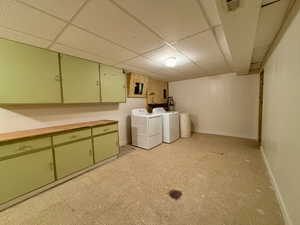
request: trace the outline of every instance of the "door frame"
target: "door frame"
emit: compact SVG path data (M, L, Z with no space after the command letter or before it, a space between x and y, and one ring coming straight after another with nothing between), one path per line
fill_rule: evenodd
M258 141L259 145L261 145L262 139L262 129L263 111L263 103L264 81L264 69L262 69L259 75L259 109L258 126Z

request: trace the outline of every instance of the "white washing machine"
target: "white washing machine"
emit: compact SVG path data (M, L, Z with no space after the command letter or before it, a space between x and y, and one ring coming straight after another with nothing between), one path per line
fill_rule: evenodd
M153 114L156 115L160 115L162 116L163 130L163 142L170 143L178 139L179 137L179 113L174 111L170 112L165 111L165 109L163 108L154 108L153 110Z
M162 143L162 118L160 114L152 114L148 113L146 109L142 108L138 109L136 109L132 110L131 115L131 127L132 141L132 145L146 149L150 149Z

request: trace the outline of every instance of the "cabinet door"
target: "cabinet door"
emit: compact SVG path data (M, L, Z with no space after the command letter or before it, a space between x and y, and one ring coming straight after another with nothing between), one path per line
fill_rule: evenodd
M61 178L71 174L75 172L85 168L93 164L93 155L91 139L89 139L58 146L60 147L55 147L55 156L56 166L57 178Z
M53 52L43 49L11 41L0 39L0 103L5 104L22 104L45 103L61 103L61 87L59 77L59 66L58 53Z
M86 60L76 57L65 55L61 55L62 84L63 88L63 97L64 103L95 103L100 102L100 96L99 73L99 66L97 63Z
M42 151L28 154L21 156L0 161L0 177L1 181L0 194L0 204L6 202L31 191L39 188L54 181L53 158L51 149L47 149Z
M124 73L123 75L122 69L120 69L105 65L100 65L101 88L101 98L102 102L125 102L126 100L126 77Z
M118 134L117 132L113 132L115 133L111 133L100 136L94 137L94 149L95 161L96 163L109 158L118 154L119 153Z

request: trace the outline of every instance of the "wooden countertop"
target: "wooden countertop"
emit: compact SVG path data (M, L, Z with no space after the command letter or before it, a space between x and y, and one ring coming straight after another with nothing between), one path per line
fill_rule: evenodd
M94 121L78 123L50 127L35 129L26 130L7 133L0 134L0 142L8 141L25 138L30 137L38 136L56 133L66 131L82 128L90 128L96 126L100 126L118 123L118 121L110 120L97 120L99 121Z

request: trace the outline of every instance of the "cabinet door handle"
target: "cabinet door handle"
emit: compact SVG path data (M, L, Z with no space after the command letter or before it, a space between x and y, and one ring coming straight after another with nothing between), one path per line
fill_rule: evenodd
M103 131L105 132L110 130L110 128L105 128Z
M55 77L55 81L60 82L61 80L61 79L60 75L56 75Z
M93 153L92 149L89 149L89 155L92 156L93 154Z
M78 137L78 135L73 135L69 138L72 139L74 139Z
M99 86L100 82L99 84L99 80L96 81L96 86Z

